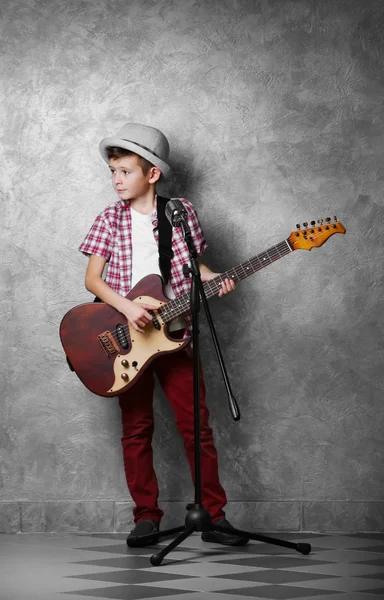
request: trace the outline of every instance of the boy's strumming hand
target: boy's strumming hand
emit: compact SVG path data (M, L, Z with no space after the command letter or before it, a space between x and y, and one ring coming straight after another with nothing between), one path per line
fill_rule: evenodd
M126 317L128 321L137 332L143 333L144 327L154 319L148 311L149 310L155 310L158 308L149 304L134 302L127 299L122 310L121 311Z

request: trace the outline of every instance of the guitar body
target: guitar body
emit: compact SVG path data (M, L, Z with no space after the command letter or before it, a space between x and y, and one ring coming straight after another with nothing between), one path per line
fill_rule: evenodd
M60 338L69 363L82 382L92 392L103 397L112 397L120 395L134 385L151 362L161 354L167 354L182 350L190 340L176 340L169 335L167 326L156 311L154 321L146 326L143 333L136 332L123 314L105 303L93 302L76 306L65 314L60 326ZM145 277L130 291L127 298L133 301L142 302L159 307L170 301L163 293L162 280L157 274Z

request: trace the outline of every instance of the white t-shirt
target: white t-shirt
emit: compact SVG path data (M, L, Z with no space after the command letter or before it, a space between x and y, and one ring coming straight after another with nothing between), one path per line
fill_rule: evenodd
M142 214L135 210L131 206L132 230L132 288L144 277L150 274L157 274L161 276L159 264L159 256L158 247L153 232L152 215ZM182 317L178 317L169 323L169 331L174 331L185 327L185 321ZM169 282L165 287L165 294L170 300L176 297Z

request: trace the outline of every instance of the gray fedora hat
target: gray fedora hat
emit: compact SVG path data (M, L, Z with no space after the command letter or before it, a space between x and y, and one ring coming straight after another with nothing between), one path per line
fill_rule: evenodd
M167 139L161 131L152 127L136 123L126 123L117 133L115 137L107 137L102 139L99 145L100 152L105 161L108 163L108 158L106 152L106 148L110 146L123 148L131 151L141 156L160 169L165 178L170 174L171 169L167 162L169 154L169 144Z

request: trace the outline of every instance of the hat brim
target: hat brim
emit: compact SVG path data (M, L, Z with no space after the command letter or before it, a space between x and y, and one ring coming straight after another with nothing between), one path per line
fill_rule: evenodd
M141 156L160 169L165 179L171 174L171 170L170 166L155 155L135 143L116 137L108 137L102 139L99 145L100 152L105 162L109 162L106 151L106 147L120 147L131 151Z

